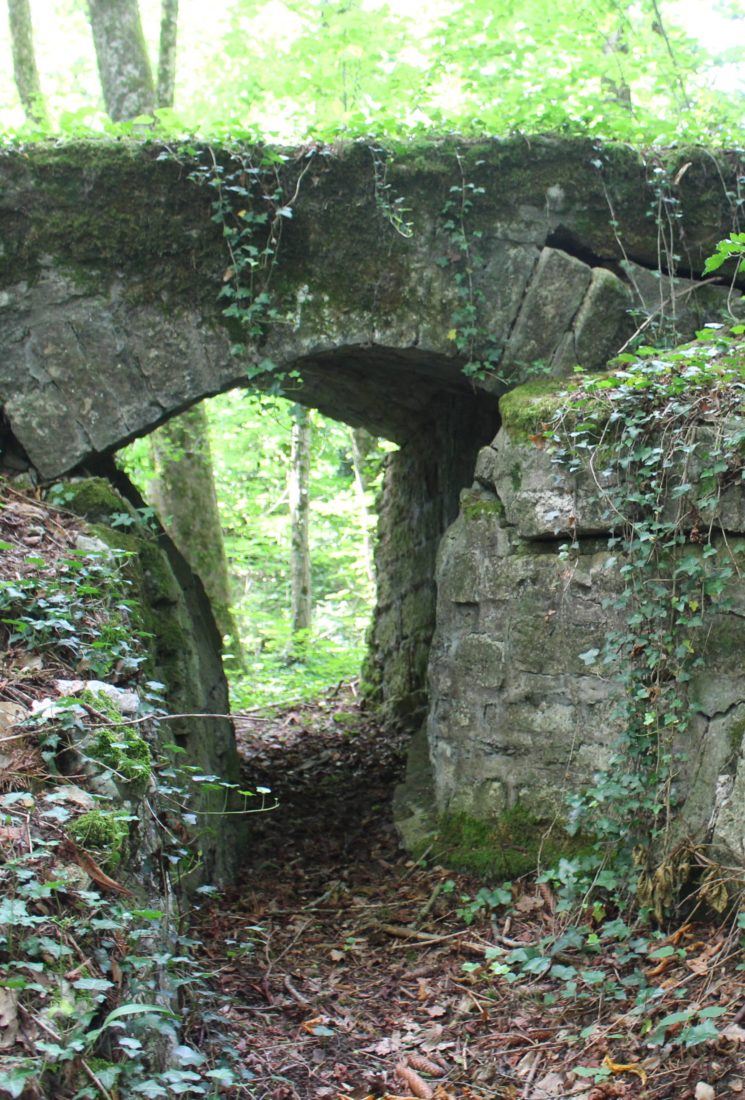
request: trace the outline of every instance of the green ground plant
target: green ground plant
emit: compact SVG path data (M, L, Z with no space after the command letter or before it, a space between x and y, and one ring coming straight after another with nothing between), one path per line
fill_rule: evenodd
M4 856L0 869L0 991L4 1045L0 1058L2 1095L17 1098L33 1094L89 1100L111 1100L115 1097L215 1096L242 1079L240 1066L189 1045L184 1038L194 996L218 1035L221 1023L211 1008L208 976L194 959L194 942L179 932L178 892L162 886L165 877L177 884L194 859L183 828L190 826L189 770L173 766L170 753L155 749L157 718L163 715L159 686L145 680L150 638L137 631L143 617L129 590L125 554L90 548L72 552L41 535L39 551L29 554L21 542L3 542L0 563L0 636L6 652L5 683L32 693L50 691L55 678L107 680L113 694L87 689L75 696L49 698L3 738L7 764L0 801ZM141 712L125 719L113 701L119 684L140 692ZM117 779L119 798L104 793L86 778L94 774ZM27 507L40 517L39 530L62 530L37 501ZM65 765L71 755L86 762L85 772L76 764L69 779ZM137 853L150 829L151 854ZM0 523L6 506L5 486L0 484ZM165 903L155 909L147 902L158 895ZM16 506L20 495L13 489L10 501ZM23 1044L13 1041L22 1029Z

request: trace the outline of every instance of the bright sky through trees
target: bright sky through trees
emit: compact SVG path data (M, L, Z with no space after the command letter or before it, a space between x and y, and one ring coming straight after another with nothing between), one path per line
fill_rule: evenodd
M395 133L419 124L429 129L483 131L577 129L631 141L669 141L702 137L736 144L745 96L745 3L741 0L583 0L572 6L532 0L391 0L227 0L181 0L176 108L180 128L213 135L223 123L287 141L335 133ZM84 123L100 128L103 123L95 58L83 0L31 0L41 82L54 120L67 133ZM13 82L6 18L0 20L0 132L22 127L24 119ZM160 0L139 0L152 59L157 57ZM697 43L716 59L696 53Z

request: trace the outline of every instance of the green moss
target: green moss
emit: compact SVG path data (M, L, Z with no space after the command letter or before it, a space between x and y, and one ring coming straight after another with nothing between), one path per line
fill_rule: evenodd
M730 751L732 758L736 760L743 751L745 739L745 718L733 723L728 732L728 736Z
M152 762L149 746L132 725L117 725L112 727L102 727L94 730L87 751L90 757L112 771L114 779L131 787L133 793L144 793L149 783L152 770ZM122 723L121 713L114 702L105 693L86 690L81 693L81 700L113 722Z
M551 865L561 858L576 852L581 846L577 840L561 834L557 827L550 830L549 824L521 806L516 806L495 820L479 820L462 813L446 815L439 820L434 851L438 860L455 869L469 871L481 877L492 879L509 879L535 871L539 865Z
M94 524L109 524L114 516L124 513L131 516L133 520L137 520L137 512L113 488L105 478L87 478L82 480L66 483L61 497L66 509ZM108 526L105 533L100 534L109 544L112 533ZM117 538L121 537L117 532Z
M526 440L531 436L542 433L563 403L562 395L566 394L571 385L566 379L542 378L521 385L503 395L499 402L502 425L508 430L512 438L518 440Z
M112 870L120 863L125 850L128 836L128 825L117 814L102 810L92 810L76 818L68 827L68 835L79 846L95 855L98 862L104 870Z
M482 496L470 496L464 493L461 498L461 511L464 517L469 520L474 520L485 517L502 517L504 513L504 504L497 498L486 498Z

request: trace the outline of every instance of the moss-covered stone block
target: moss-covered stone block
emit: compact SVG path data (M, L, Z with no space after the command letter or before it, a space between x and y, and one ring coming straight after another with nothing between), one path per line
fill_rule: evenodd
M559 826L544 819L526 807L518 805L492 820L474 818L462 813L443 815L438 822L434 851L436 858L454 869L468 871L485 879L504 880L535 872L539 867L553 866L562 858L577 854L582 849L583 843L563 833Z
M128 796L142 796L150 785L152 770L151 749L135 727L124 722L120 711L110 697L102 692L82 691L81 700L110 721L112 725L95 727L85 744L85 750L88 756L110 772L116 783L122 787Z

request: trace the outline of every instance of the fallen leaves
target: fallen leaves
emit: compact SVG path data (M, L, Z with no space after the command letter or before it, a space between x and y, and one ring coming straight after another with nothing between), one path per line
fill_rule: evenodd
M621 1074L628 1073L638 1076L643 1086L647 1084L647 1073L638 1063L616 1063L608 1054L603 1059L602 1066L607 1069L613 1074Z
M738 1073L744 1031L736 1014L742 993L729 934L688 924L664 937L651 935L630 964L613 945L600 942L589 958L582 944L565 946L555 959L555 969L513 984L491 970L483 952L492 947L498 959L516 950L532 951L564 921L550 887L528 881L514 887L512 917L495 923L485 911L467 928L456 912L461 894L474 896L483 885L459 876L455 890L443 892L441 885L451 874L401 854L382 802L390 789L395 748L381 732L363 723L353 738L344 739L332 717L335 708L345 711L350 702L339 697L325 709L298 706L271 721L237 720L248 765L246 786L264 783L280 797L282 813L257 817L250 872L244 893L208 913L209 968L219 973L236 1049L244 1053L256 1100L274 1100L279 1087L288 1100L481 1100L502 1097L561 1100L574 1095L589 1100L637 1100L645 1088L658 1097L675 1095L681 1080L704 1077L716 1054L731 1096L743 1093ZM670 1027L671 1047L650 1046L648 1036L669 1011L681 1005L681 987L687 1003L731 1005L716 1040L687 1050ZM656 968L664 957L658 993L644 1016L633 1012L637 987L620 983L632 972ZM253 953L232 961L220 953L222 942L245 940L245 928L262 928ZM595 1084L573 1072L577 1065L608 1075ZM602 997L601 971L616 983L617 998ZM563 987L574 976L583 995L573 998Z

